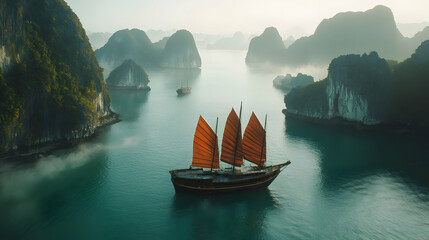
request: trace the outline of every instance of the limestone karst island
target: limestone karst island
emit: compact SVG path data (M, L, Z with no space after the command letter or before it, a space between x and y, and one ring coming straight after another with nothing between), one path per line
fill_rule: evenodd
M45 0L0 0L0 239L265 239L429 239L429 151L427 138L429 125L429 2L420 0L398 1L351 1L329 0L287 1L265 0L230 1L166 0L161 1Z

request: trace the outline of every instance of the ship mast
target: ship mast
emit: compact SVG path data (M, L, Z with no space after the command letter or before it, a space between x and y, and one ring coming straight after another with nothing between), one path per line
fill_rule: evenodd
M240 107L239 118L239 122L238 126L239 128L236 134L235 143L233 163L233 174L235 174L235 163L237 150L238 140L239 134L241 134L241 119L242 107L242 103L241 101Z
M216 144L213 145L213 149L212 162L211 169L210 173L212 174L214 160L215 156ZM218 117L217 116L216 122L215 135L216 135L215 139L217 142L217 135L218 121Z
M263 141L261 147L260 162L259 167L262 168L262 159L263 155L264 145L266 142L266 131L267 117L267 113L265 117L264 130L264 136Z

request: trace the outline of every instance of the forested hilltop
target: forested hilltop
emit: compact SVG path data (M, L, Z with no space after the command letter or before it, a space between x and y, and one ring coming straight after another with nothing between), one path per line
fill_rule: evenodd
M63 0L5 0L0 2L0 61L1 65L0 78L0 140L1 152L25 148L42 143L80 138L92 135L96 127L110 119L113 115L110 109L110 98L103 79L102 70L98 64L85 32L78 18Z

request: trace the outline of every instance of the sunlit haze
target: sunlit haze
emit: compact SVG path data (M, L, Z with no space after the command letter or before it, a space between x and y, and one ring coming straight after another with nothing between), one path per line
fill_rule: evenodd
M187 29L195 33L220 34L231 34L238 31L253 34L259 34L268 26L275 26L283 37L291 35L296 37L312 34L317 26L323 19L333 17L337 12L354 11L365 11L377 5L385 5L393 11L397 23L410 23L429 22L429 1L425 0L384 0L380 1L368 0L355 1L347 0L328 0L324 1L312 0L268 0L264 1L258 0L220 0L216 1L200 0L184 0L180 1L170 0L124 0L120 1L114 0L65 0L79 17L84 27L88 30L94 32L114 32L123 28L156 29L168 30L177 29Z

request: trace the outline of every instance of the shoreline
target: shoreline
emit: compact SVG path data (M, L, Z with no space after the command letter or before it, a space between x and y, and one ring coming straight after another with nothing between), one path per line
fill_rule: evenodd
M107 127L121 121L119 118L119 114L112 112L110 115L100 118L100 123L94 131L94 133L87 137L75 139L68 140L64 139L35 145L25 149L15 150L1 154L0 155L0 164L7 162L20 161L21 163L32 162L41 158L49 155L53 152L57 150L69 148L73 147L79 144L79 143L91 141L91 140L99 135L101 131Z
M422 135L425 133L429 132L429 128L408 127L404 124L384 123L372 125L367 125L361 122L351 121L338 117L330 119L313 118L293 113L287 111L287 109L283 109L282 112L286 118L290 117L289 118L321 126L344 127L353 129L361 131L377 131L381 132L392 133L400 135Z

